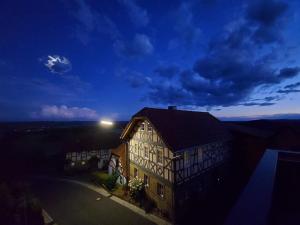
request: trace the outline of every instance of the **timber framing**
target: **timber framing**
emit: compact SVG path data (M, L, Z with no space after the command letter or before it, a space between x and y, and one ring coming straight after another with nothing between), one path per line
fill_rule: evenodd
M227 131L219 121L208 113L201 113L187 111L144 108L133 117L122 133L121 138L126 144L129 169L131 178L139 174L149 176L151 187L145 190L154 199L159 209L174 218L174 213L177 206L177 202L182 202L191 191L189 187L202 192L204 187L209 187L206 177L214 176L214 171L227 163L230 157L230 144L231 138ZM158 193L162 184L165 188L166 192L163 199L155 192L156 184ZM140 171L137 174L136 170Z

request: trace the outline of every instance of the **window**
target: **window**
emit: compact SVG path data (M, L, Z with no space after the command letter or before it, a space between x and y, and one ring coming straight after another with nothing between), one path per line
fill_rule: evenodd
M145 123L143 121L141 124L141 130L144 131L145 129Z
M163 162L163 151L160 147L157 151L157 163L158 163L162 164Z
M149 187L149 178L145 173L144 175L144 183L145 187Z
M149 158L149 149L146 147L144 147L144 156L145 158Z
M148 132L151 132L152 131L152 127L150 123L147 123L147 128Z
M190 163L190 156L189 151L185 151L184 154L184 163L185 167L189 167Z
M136 144L135 143L133 152L136 154L138 154L138 145Z
M137 178L138 176L138 172L137 168L134 168L134 177Z
M164 196L164 186L162 184L158 183L157 184L157 194L161 197L163 198Z

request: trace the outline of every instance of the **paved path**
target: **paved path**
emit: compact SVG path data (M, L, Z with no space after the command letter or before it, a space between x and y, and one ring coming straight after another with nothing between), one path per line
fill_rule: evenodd
M48 180L36 179L33 183L32 187L43 206L55 221L58 225L134 225L153 225L154 223L139 215L109 198L89 189L74 183L67 182L56 180Z

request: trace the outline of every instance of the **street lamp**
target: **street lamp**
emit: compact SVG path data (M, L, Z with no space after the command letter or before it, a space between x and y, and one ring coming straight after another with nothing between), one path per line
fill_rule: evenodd
M102 126L112 126L113 124L113 122L111 121L105 120L101 120L100 123Z

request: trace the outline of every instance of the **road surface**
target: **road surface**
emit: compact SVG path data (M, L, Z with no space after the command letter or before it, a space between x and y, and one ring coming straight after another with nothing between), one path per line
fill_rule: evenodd
M127 208L113 201L109 198L103 196L91 190L80 185L62 181L37 179L33 181L32 188L34 192L40 200L44 209L45 209L58 225L153 225L154 223L139 215Z

